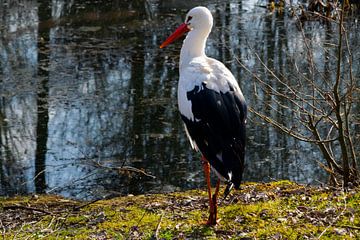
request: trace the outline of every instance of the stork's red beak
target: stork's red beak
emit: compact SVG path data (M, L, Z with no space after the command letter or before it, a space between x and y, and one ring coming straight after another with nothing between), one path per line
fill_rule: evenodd
M163 48L168 45L182 36L187 32L190 31L186 23L183 23L160 45L160 48Z

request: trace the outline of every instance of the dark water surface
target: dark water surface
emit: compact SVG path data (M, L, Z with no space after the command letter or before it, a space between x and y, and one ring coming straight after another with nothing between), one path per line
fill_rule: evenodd
M238 80L249 105L258 110L263 109L259 96L255 97L253 80L235 60L236 56L248 67L270 81L266 71L262 70L252 53L257 52L264 61L280 73L291 75L292 69L287 66L289 56L305 50L302 34L296 24L296 19L287 15L271 14L264 8L256 6L257 1L170 1L153 0L145 1L8 1L0 0L0 163L0 195L24 194L39 192L57 193L67 197L86 199L102 197L113 194L132 194L190 189L204 186L202 169L198 154L192 151L184 133L177 107L178 57L181 45L180 41L160 51L159 45L182 21L188 9L198 5L205 5L213 12L215 24L207 46L207 54L224 62L232 71ZM323 160L317 149L305 143L288 138L249 114L247 160L245 181L268 181L274 179L285 179L314 184L326 181L326 176L316 163ZM310 21L304 31L318 45L336 35L336 27ZM141 169L157 177L155 178L129 172L119 172L113 169L122 166L129 166ZM323 49L319 49L314 58L322 63ZM269 112L280 122L290 120ZM349 41L359 42L359 35L354 35ZM352 20L350 25L356 28L358 23Z

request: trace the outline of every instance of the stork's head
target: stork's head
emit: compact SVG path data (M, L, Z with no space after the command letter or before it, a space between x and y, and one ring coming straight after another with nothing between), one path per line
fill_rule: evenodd
M192 9L187 13L186 17L185 22L178 27L161 45L160 48L162 48L168 45L179 38L187 32L190 31L203 31L207 35L210 31L212 27L213 23L213 18L211 12L205 7L199 6Z
M185 24L187 25L190 30L195 29L207 30L211 30L213 23L213 18L211 12L205 7L200 6L192 9L187 13L186 18Z

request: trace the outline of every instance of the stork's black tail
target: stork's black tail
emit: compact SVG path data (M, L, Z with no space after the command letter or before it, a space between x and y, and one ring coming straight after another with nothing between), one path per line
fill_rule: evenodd
M230 192L233 187L238 190L240 188L240 184L241 184L244 167L245 155L245 142L243 141L236 141L234 144L230 145L231 147L226 148L224 152L224 154L227 158L224 162L225 166L232 174L231 173L231 178L227 183L226 190L225 188L224 195L224 199L228 196Z

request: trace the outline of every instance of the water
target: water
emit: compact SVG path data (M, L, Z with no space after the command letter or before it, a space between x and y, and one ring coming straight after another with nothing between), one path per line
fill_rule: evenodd
M181 45L180 41L160 51L159 45L182 21L188 9L198 5L205 5L213 12L215 24L206 49L208 55L224 62L238 79L249 105L258 111L264 107L260 100L266 101L266 95L256 92L253 78L234 59L239 58L245 65L268 81L273 80L253 55L257 52L266 64L282 74L295 74L289 66L290 56L305 50L302 34L293 17L272 13L257 5L258 1L193 1L189 4L182 1L51 1L0 1L0 80L1 84L0 115L1 180L0 195L27 194L35 192L47 192L80 199L90 199L121 194L171 191L202 187L204 183L199 154L192 151L184 133L177 107L178 57ZM275 179L285 179L314 184L327 181L326 175L318 166L317 161L323 161L316 147L287 137L250 114L248 128L247 166L244 178L248 181L267 181ZM310 21L304 25L305 34L317 44L336 39L336 26ZM143 170L156 178L129 171L116 171L120 166L128 166ZM355 49L360 35L355 33L349 38ZM285 116L269 111L279 122L288 121ZM356 19L351 19L349 25L354 29L358 28ZM315 55L321 64L323 53L320 49ZM354 75L359 76L358 62L353 62L356 66ZM359 51L354 51L355 59L359 55Z

